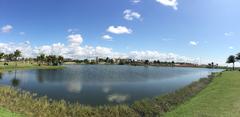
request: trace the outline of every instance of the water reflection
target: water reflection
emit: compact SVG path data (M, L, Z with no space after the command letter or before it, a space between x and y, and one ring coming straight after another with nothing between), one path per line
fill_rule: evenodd
M82 89L82 87L81 82L76 81L72 81L68 83L67 84L67 89L69 92L76 93L80 93Z
M42 73L41 74L41 70L38 70L37 73L37 80L39 83L43 83L44 81L44 77Z
M213 72L222 71L220 70L209 69L193 68L179 68L157 67L126 66L104 65L69 65L71 66L66 66L66 68L62 70L38 70L14 71L6 73L0 74L0 79L2 76L2 80L0 80L0 84L11 85L31 92L36 93L40 96L47 96L53 99L63 99L70 102L78 102L82 104L93 105L93 106L100 105L109 104L124 103L128 104L140 99L149 98L170 92L185 86L198 79L206 76Z
M14 78L13 80L12 78L11 84L12 82L12 86L17 87L20 85L20 80L16 78Z
M17 87L20 85L20 81L21 80L17 79L17 70L15 70L14 73L14 79L13 77L11 84L12 82L12 86Z
M2 75L3 75L0 71L0 80L2 80Z
M106 86L102 88L102 90L104 93L108 93L112 90L111 89L110 87L106 87Z
M127 101L130 97L130 95L118 94L112 94L108 96L107 99L109 102L123 103L123 102Z

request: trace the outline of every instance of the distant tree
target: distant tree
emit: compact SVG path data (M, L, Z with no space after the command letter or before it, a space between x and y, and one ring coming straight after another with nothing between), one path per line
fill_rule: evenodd
M14 52L14 55L16 62L20 56L21 58L21 51L17 50Z
M233 71L235 69L235 65L236 59L234 55L230 55L227 60L226 63L232 63L233 65Z
M57 60L58 58L58 62L61 66L62 65L64 61L64 57L62 56L58 56Z
M50 56L46 56L46 61L48 65L50 65L57 66L58 64L58 57L57 59L56 55L48 55Z
M106 63L110 63L110 58L108 56L105 60Z
M46 58L45 54L41 54L39 57L39 58L41 62L41 64L43 64Z
M145 60L144 63L145 64L149 64L149 60Z
M214 68L214 62L212 62L211 65L212 68Z
M13 61L14 58L14 54L10 53L11 54L5 54L4 57L6 61Z
M175 62L173 60L171 63L172 67L175 66Z
M0 53L0 59L3 59L4 57L4 53Z
M84 59L84 61L82 61L86 64L89 64L89 60L88 59Z

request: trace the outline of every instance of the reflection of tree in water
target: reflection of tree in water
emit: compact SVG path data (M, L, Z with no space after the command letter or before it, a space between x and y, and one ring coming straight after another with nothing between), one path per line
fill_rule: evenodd
M12 86L16 87L20 85L20 81L21 80L17 79L17 73L15 69L15 75L11 82L12 84Z
M13 79L12 80L12 86L16 87L20 85L20 80L15 78Z
M0 71L0 81L2 78L2 73Z
M43 83L45 79L44 80L43 71L42 70L38 70L37 73L37 80L39 83Z

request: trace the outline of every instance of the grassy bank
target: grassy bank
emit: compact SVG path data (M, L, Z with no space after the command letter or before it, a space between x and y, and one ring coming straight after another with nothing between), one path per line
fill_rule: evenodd
M5 108L0 108L0 117L24 117L22 115L13 113L8 110L4 109Z
M147 117L163 116L165 113L170 111L174 109L178 106L189 100L197 94L203 89L207 87L209 83L213 80L213 78L220 74L218 73L216 74L209 75L209 78L203 78L196 82L194 82L191 84L181 89L163 96L156 97L152 99L147 99L139 101L136 101L132 106L132 108L142 116Z
M61 66L52 66L42 65L40 66L36 63L28 63L18 62L17 65L16 69L19 70L35 69L62 69L65 67ZM8 66L7 64L5 67L3 62L0 62L0 72L9 71L15 70L15 62L8 62Z
M156 116L161 116L165 113L173 109L177 106L188 100L194 96L209 84L212 80L212 78L205 78L195 82L188 86L175 92L171 93L167 95L157 97L152 99L148 99L137 101L132 105L101 106L95 107L77 104L70 104L64 101L55 101L51 100L46 97L38 97L34 94L27 92L18 90L10 87L4 86L0 86L0 107L6 108L12 112L20 113L28 117L33 117L37 116L46 117L57 117L61 116L68 117L103 117L101 116L108 117L125 117L129 116L134 117L147 116L151 117Z
M196 96L189 101L175 109L175 110L166 114L166 117L218 117L239 117L240 115L240 72L238 71L232 72L234 71L226 71L228 72L224 72L222 76L213 80L213 81L207 88L202 91Z

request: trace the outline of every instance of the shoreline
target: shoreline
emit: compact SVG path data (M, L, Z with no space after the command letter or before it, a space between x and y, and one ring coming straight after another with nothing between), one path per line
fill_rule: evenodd
M139 116L153 116L158 115L162 116L165 113L171 110L170 108L174 108L188 100L197 94L211 83L213 77L216 77L214 73L207 78L204 78L190 84L183 88L177 90L177 91L163 95L148 99L138 100L132 104L128 105L121 104L115 105L107 105L92 107L94 106L82 105L78 103L71 104L63 100L59 101L53 100L46 97L38 97L37 94L32 94L32 93L7 86L0 86L0 90L1 94L0 99L1 107L11 110L13 112L20 113L24 115L31 116L57 116L82 116L86 117L91 116L104 116L108 117L113 116L129 116L129 115L138 117ZM37 67L30 67L21 70L36 69L42 69ZM161 107L157 111L151 107L156 107L154 106ZM200 89L195 87L200 85L204 85ZM168 107L163 106L167 103L172 106ZM38 112L31 108L33 106L37 108ZM64 112L60 112L58 111L64 108ZM174 102L177 97L179 102ZM188 97L181 97L183 94ZM173 102L169 101L169 98L172 99ZM188 90L194 88L197 90ZM47 70L48 68L42 68ZM191 95L185 95L190 93ZM14 100L14 103L10 102ZM45 108L46 110L42 109L40 108ZM54 67L49 68L54 69ZM174 105L170 104L174 103ZM55 106L55 108L51 107ZM10 97L7 96L11 95ZM4 98L8 97L7 99ZM6 100L3 102L1 101ZM158 104L160 105L153 105ZM84 114L89 113L86 115Z

